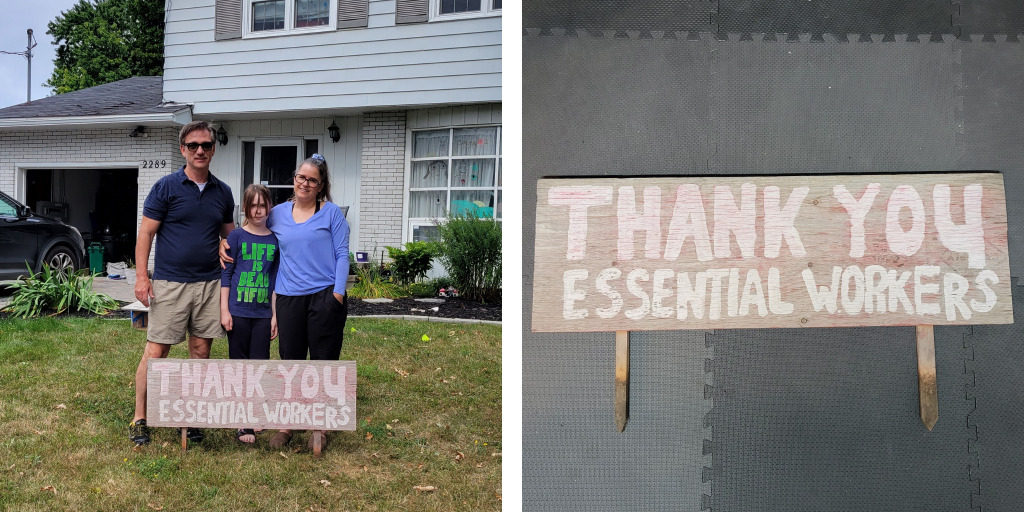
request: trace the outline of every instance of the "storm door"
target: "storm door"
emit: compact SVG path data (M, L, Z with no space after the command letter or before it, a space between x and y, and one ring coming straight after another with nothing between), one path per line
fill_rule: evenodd
M279 140L256 141L255 154L255 171L254 182L264 184L270 188L272 199L275 205L286 201L292 196L292 176L301 160L300 155L301 139L277 139Z

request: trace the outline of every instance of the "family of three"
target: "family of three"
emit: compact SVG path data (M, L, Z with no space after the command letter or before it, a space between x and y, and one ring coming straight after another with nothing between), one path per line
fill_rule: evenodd
M233 221L234 199L230 187L210 173L210 164L215 152L215 129L203 120L184 125L179 134L180 150L187 164L156 182L146 198L136 246L137 279L134 294L149 310L147 341L136 375L135 415L129 426L129 438L139 446L151 440L146 421L147 360L167 357L171 346L187 340L190 359L208 359L213 339L227 335L231 359L269 359L271 339L278 337L281 360L339 360L347 311L345 292L349 263L348 254L349 228L341 208L331 202L330 176L325 158L316 154L302 162L293 174L293 198L274 207L268 187L253 184L245 189L242 199L242 228L236 229ZM269 443L275 449L289 443L293 432L280 429ZM236 438L243 443L255 443L255 431L239 428ZM197 428L188 428L187 437L196 443L203 440L203 432ZM146 271L154 238L156 247L152 276Z

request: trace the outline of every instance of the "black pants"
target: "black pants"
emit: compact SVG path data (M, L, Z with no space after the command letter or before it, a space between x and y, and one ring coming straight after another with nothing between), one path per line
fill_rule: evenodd
M344 328L347 316L347 296L344 303L339 303L333 294L334 286L330 286L322 290L305 296L277 296L276 303L278 325L280 356L282 360L304 360L308 357L312 360L339 360L343 339Z
M227 332L229 347L229 355L231 359L270 359L269 355L271 336L271 318L251 318L232 315L232 330Z

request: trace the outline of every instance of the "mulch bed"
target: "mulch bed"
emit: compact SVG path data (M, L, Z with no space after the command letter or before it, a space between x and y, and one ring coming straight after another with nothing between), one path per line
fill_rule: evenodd
M501 321L501 302L489 302L485 304L460 298L445 298L445 303L436 303L420 302L410 297L400 298L388 303L369 303L360 299L349 297L348 314L352 316L375 315L405 315L430 316L444 318L457 318L496 321ZM438 311L432 311L436 306Z

